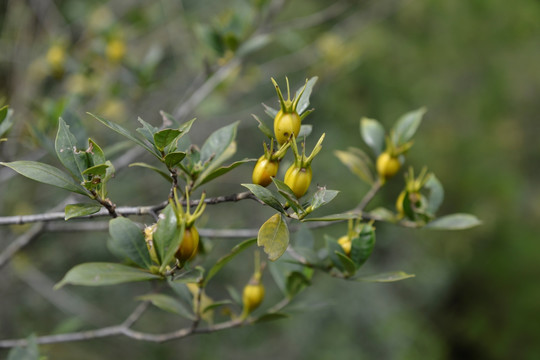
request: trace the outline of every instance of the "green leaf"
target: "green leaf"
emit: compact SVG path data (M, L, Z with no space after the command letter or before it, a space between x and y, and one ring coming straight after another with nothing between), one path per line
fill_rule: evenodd
M388 209L387 209L383 207L379 207L373 210L366 214L369 216L373 216L375 219L379 220L391 222L395 222L396 221L396 217L394 213Z
M60 118L58 130L55 142L55 147L56 153L60 161L64 166L72 175L80 180L84 180L82 173L89 166L86 152L77 149L77 144L74 135L69 131L69 127L62 118Z
M239 292L233 287L229 285L225 287L229 295L236 304L241 306L242 304L242 298Z
M161 155L153 149L140 140L136 138L127 130L121 126L91 113L86 113L93 117L112 130L125 137L129 139L145 149L153 155L159 159L161 159Z
M310 102L310 97L314 86L318 79L318 77L311 77L313 78L309 79L307 83L304 91L298 103L297 108L297 112L300 116L309 106ZM303 86L297 90L295 97L297 97L300 93L303 87Z
M185 225L182 221L181 225L177 223L177 217L171 204L169 204L160 215L160 218L157 224L157 228L153 236L156 252L160 261L160 271L163 271L168 264L172 261L176 252L181 244L183 237Z
M207 275L204 280L203 286L206 286L211 279L219 272L224 265L225 265L237 255L244 250L251 246L255 243L257 239L253 238L244 241L234 246L228 254L220 258L209 270Z
M338 244L337 240L325 234L324 236L326 249L327 251L328 257L334 266L340 270L340 271L344 271L345 269L344 265L340 258L337 254L340 253L344 255L344 251L342 247Z
M0 164L9 167L24 176L39 182L51 185L73 192L83 195L88 196L90 195L85 191L83 187L76 183L65 173L59 169L50 165L33 161L15 161L10 163L0 162Z
M154 141L155 145L159 151L164 151L165 147L172 143L179 135L180 135L181 131L176 129L164 129L154 134Z
M9 109L7 105L1 108L0 109L0 136L1 136L7 133L12 126L13 122L12 118L13 110Z
M481 221L475 216L471 214L459 213L443 216L439 218L428 223L425 228L436 230L460 230L467 229L481 225Z
M310 206L312 207L312 211L330 202L331 201L338 195L339 191L335 190L328 190L324 187L320 187L310 200Z
M275 109L266 105L267 104L262 103L265 112L270 118L274 119L278 113L278 110Z
M144 270L120 264L101 262L87 263L78 265L72 268L54 288L57 289L67 284L89 286L97 286L112 285L129 282L152 280L161 278L161 277Z
M195 315L189 310L180 302L174 298L170 296L163 294L148 294L139 296L135 299L143 301L149 301L155 306L163 310L183 317L192 320L196 319Z
M259 185L255 184L240 184L245 187L253 193L258 199L262 201L269 206L282 213L286 213L278 198L268 189Z
M199 186L204 184L212 180L229 172L235 168L245 163L249 162L253 162L258 159L244 159L232 163L226 166L223 166L211 171L205 171L201 174L199 178L200 182L199 181Z
M422 118L426 111L425 107L420 109L407 113L402 116L398 120L395 124L392 130L392 140L394 144L398 146L402 145L411 139L414 135L417 129L421 122Z
M182 136L188 133L190 130L196 118L194 118L180 125L179 130L182 132L181 135ZM164 113L164 114L168 115L169 114ZM174 120L173 123L175 122Z
M90 156L92 160L92 164L93 166L103 164L106 162L106 158L103 151L95 141L89 138L90 139L88 139L90 152L88 153Z
M367 260L370 256L374 248L375 242L375 233L374 228L369 224L363 225L363 227L358 237L352 239L351 248L350 258L355 264L357 268L360 268Z
M152 264L144 236L142 230L133 222L127 218L123 217L119 217L109 221L109 232L111 237L110 241L113 248L128 258L141 267L145 268L149 268Z
M230 300L224 300L220 301L214 302L213 303L207 306L202 310L202 314L215 309L216 308L223 306L232 304L232 301Z
M434 215L437 211L442 203L444 198L444 190L442 185L435 175L431 174L430 178L428 180L425 184L424 187L428 189L430 193L428 198L428 202L426 210L429 214Z
M393 272L389 272L372 275L357 277L352 280L358 281L367 282L393 282L415 277L415 274L408 274L402 271L397 271Z
M305 125L301 125L301 126L297 139L299 139L303 137L307 137L311 134L312 130L312 125L306 124Z
M39 350L37 342L35 335L31 335L25 339L27 340L27 346L18 346L14 348L10 351L8 355L7 360L39 360L40 358Z
M290 187L282 181L278 179L274 178L272 178L273 183L276 185L278 191L289 203L289 204L293 209L296 212L304 211L304 209L294 194L294 193Z
M335 254L339 259L346 273L352 276L355 272L356 270L356 266L354 262L346 255L343 252L339 251L335 251Z
M176 280L172 281L169 277L167 280L168 284L176 294L190 306L190 308L193 308L193 297L185 282L176 281Z
M277 313L267 313L260 316L255 320L255 323L260 323L278 320L284 319L289 317L289 315L284 313L279 313L275 312Z
M348 151L335 150L334 153L337 158L354 174L358 176L362 180L369 184L374 184L374 176L370 168L369 163L369 158L359 149L355 149L356 154L352 152L351 147ZM362 155L358 154L359 151Z
M289 231L285 220L281 214L275 214L266 221L261 227L258 232L257 245L264 247L264 251L268 256L269 260L274 261L281 257L288 247L289 241Z
M360 131L363 139L365 143L369 146L376 156L383 152L385 145L385 131L383 126L377 120L363 117L360 121Z
M135 166L140 167L147 168L154 171L160 175L169 182L173 181L172 180L172 178L167 173L156 167L152 165L142 162L135 162L137 163L133 163L129 164L129 167L131 167Z
M107 170L109 166L108 164L101 164L90 167L83 171L82 175L87 175L105 177Z
M272 139L274 136L273 131L263 122L259 119L256 115L252 114L253 118L259 123L258 128L270 139Z
M170 169L174 168L175 167L185 158L186 154L185 152L171 152L166 155L164 159L166 166Z
M361 214L360 214L356 212L344 212L346 213L341 213L323 216L324 217L306 218L301 221L307 222L308 221L340 221L352 219L356 219L361 218Z
M291 299L295 296L307 286L311 284L309 279L302 273L297 271L293 271L287 276L286 285L287 296Z
M219 161L219 163L215 166L217 167L227 159L222 159L222 155L225 151L233 142L236 136L237 128L239 123L238 121L231 124L221 128L212 133L207 139L201 148L200 159L203 164L210 160L212 157L212 163Z
M142 127L135 130L139 133L147 140L153 145L154 145L154 135L158 130L159 129L155 127L145 121L141 118L139 116L138 121L141 123Z
M70 204L65 207L65 220L68 220L72 218L84 216L93 214L97 212L101 209L101 205L93 203L82 203L78 204Z

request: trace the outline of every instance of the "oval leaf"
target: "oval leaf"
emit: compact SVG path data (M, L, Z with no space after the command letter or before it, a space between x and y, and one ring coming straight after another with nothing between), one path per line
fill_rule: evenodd
M467 229L481 225L481 221L475 216L471 214L457 213L455 214L447 215L439 218L427 224L425 228L437 230L460 230Z
M264 251L268 256L269 260L274 261L281 257L288 247L289 241L289 233L287 225L282 215L280 214L275 214L264 223L259 230L257 241L257 245L264 247Z
M110 220L109 225L110 240L112 248L120 254L122 254L141 267L145 268L149 268L152 264L149 253L143 233L136 224L127 218L123 217L120 217Z
M76 137L69 131L69 127L61 117L59 120L59 125L55 142L55 149L59 160L72 175L81 180L85 180L82 174L86 169L89 166L86 152L77 149Z
M83 203L79 204L70 204L65 207L65 221L72 218L84 216L93 214L97 212L101 209L101 205L92 203Z
M358 176L362 180L369 184L374 184L374 176L368 164L362 157L349 151L334 150L334 153L337 158L354 174Z
M176 166L185 158L186 154L185 152L174 152L167 154L164 159L165 163L168 168L172 168Z
M153 237L155 249L161 264L160 270L163 271L168 264L172 261L174 256L182 241L184 230L184 223L178 225L176 215L172 206L169 204L159 216L160 218L157 224L157 228Z
M182 316L183 317L191 320L195 320L195 316L180 302L174 298L170 296L163 294L147 294L135 298L138 300L145 301L149 301L155 306L165 311Z
M159 276L143 270L121 264L100 262L88 263L77 265L70 270L59 283L55 285L55 290L67 284L89 286L98 286L111 285L129 282L142 281L162 278Z
M350 257L355 264L357 268L361 267L367 260L370 256L374 248L375 242L375 233L374 228L369 224L365 224L359 236L353 239L352 240Z
M135 137L127 130L121 126L115 123L109 121L99 116L95 115L91 113L87 113L91 116L112 130L136 143L161 160L161 155L147 145L143 142Z
M362 118L360 121L360 131L363 139L366 144L371 148L375 155L379 156L378 155L383 152L385 145L385 132L384 128L381 123L374 119Z
M308 80L305 89L300 98L298 102L297 109L296 109L298 114L301 115L308 107L310 103L310 97L314 86L318 79L319 78L315 76ZM299 95L302 90L303 86L302 87L298 89L295 95L295 99Z
M203 145L201 149L201 157L200 159L203 164L211 158L213 158L212 162L216 161L222 157L222 155L229 146L234 140L236 136L237 127L240 122L236 122L221 128L212 133L207 139ZM224 161L227 159L223 159L216 167Z
M434 215L439 208L443 201L444 197L444 190L442 185L435 175L431 174L430 178L428 180L424 185L430 192L428 199L428 202L426 210L430 215Z
M158 132L153 135L154 143L158 150L163 151L167 145L168 146L171 142L173 142L180 134L182 132L176 129L165 129Z
M78 193L82 195L89 196L89 195L81 186L77 184L65 173L59 169L50 165L33 161L16 161L8 163L0 162L0 164L9 167L24 176L39 182L51 185L73 192Z
M240 184L250 190L258 199L262 201L269 206L282 213L286 213L278 198L268 189L259 185L255 184Z
M407 113L402 116L398 120L395 124L392 130L392 140L395 145L398 146L402 145L411 139L414 135L417 129L421 122L422 118L426 111L425 107L420 109Z
M287 276L286 285L287 296L291 299L295 296L307 286L311 284L310 280L302 273L297 271L293 271Z

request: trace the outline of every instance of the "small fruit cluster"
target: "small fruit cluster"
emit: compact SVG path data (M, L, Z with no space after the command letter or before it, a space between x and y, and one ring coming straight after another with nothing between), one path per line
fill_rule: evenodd
M193 214L191 214L190 209L189 193L186 188L186 209L184 210L181 202L178 198L177 193L175 188L173 199L168 200L176 218L176 226L178 230L176 233L181 239L178 247L174 255L177 260L177 267L181 268L197 254L199 245L199 234L197 229L194 224L197 219L202 215L206 206L205 201L205 193L203 193ZM144 228L145 241L152 261L159 265L158 257L154 245L154 237L158 226L160 226L160 222ZM162 226L167 226L167 223ZM183 231L179 231L183 228Z
M304 145L300 155L296 140L300 133L301 125L302 120L312 111L306 111L300 115L297 110L298 105L308 83L307 81L303 88L291 99L288 78L287 81L287 99L285 100L277 83L272 79L274 85L280 102L280 109L274 117L274 136L271 140L270 149L264 142L264 154L258 160L253 170L252 177L253 183L262 186L266 187L272 182L272 178L276 176L279 168L279 164L285 155L290 146L292 149L295 157L293 163L286 172L284 179L284 183L291 189L297 198L302 197L307 191L311 183L312 177L312 173L311 162L321 149L325 134L322 135L310 155L306 157ZM274 138L277 143L279 147L275 152L274 150Z

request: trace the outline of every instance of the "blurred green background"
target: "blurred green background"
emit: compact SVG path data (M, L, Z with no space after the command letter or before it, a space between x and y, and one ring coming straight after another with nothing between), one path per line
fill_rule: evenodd
M259 358L306 359L540 359L540 241L539 143L540 83L540 1L469 0L277 1L254 0L234 1L163 0L155 2L127 1L5 1L0 4L0 100L15 110L15 123L7 142L0 143L0 161L32 159L58 165L50 150L60 114L81 141L91 135L113 160L127 151L121 139L85 114L88 110L135 130L138 116L158 126L161 122L159 110L180 114L182 121L197 117L191 138L200 145L212 130L241 119L236 158L260 156L263 138L250 114L265 118L261 102L277 104L270 76L282 83L287 75L296 89L307 77L320 76L311 101L316 111L305 120L314 127L313 143L323 131L327 134L324 149L314 162L314 182L343 192L324 211L330 213L355 207L367 188L338 161L332 151L360 145L359 120L363 115L380 120L388 129L401 114L425 105L428 110L406 162L418 169L426 164L444 184L446 195L440 214L469 211L484 221L481 227L466 231L432 232L378 224L376 250L362 271L366 273L401 270L416 274L415 278L392 284L370 284L346 282L320 274L292 305L292 318L158 345L118 337L40 347L50 359L106 359L120 356L132 358L241 359ZM136 306L132 298L149 290L136 285L96 288L70 287L58 293L50 289L70 267L84 261L114 261L105 244L106 231L87 233L46 232L0 272L0 339L88 329L118 323ZM66 196L61 190L32 182L5 168L0 169L0 216L45 212ZM147 205L163 201L169 186L144 168L126 168L118 173L109 194L120 205ZM202 227L256 228L273 212L248 201L209 207ZM244 165L207 188L209 196L244 191L238 184L250 181L251 165ZM228 68L227 77L185 113L178 112L210 75ZM253 265L248 255L231 264L223 278L239 287L247 281ZM156 309L138 326L152 332L174 329L175 320ZM392 207L404 183L399 174L370 205ZM0 246L4 248L29 226L0 227ZM255 50L244 56L234 52L252 34L265 34ZM336 237L346 231L344 223L313 232L318 242L326 232ZM214 240L215 253L231 247L237 240ZM268 273L264 276L270 293L276 290ZM242 66L230 66L241 55ZM219 287L213 297L226 294Z

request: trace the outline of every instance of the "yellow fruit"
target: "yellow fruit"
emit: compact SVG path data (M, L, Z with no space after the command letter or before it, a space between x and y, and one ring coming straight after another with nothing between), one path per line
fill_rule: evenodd
M274 119L274 130L275 136L277 141L280 145L288 141L293 133L296 138L300 132L301 124L301 119L297 112L295 111L288 113L284 113L281 109Z
M185 229L183 239L176 253L175 252L175 257L181 262L179 263L184 263L188 261L193 258L196 254L198 249L199 239L199 235L197 230L195 226L193 226Z
M348 235L345 235L341 237L338 240L339 246L340 244L343 249L345 254L348 256L350 255L352 244L352 242Z
M294 163L286 172L284 180L285 184L289 186L297 198L302 197L307 191L310 185L312 178L312 170L310 165L306 168L302 167L297 167Z
M393 177L399 170L401 166L398 158L393 156L387 152L382 152L377 159L376 164L376 168L378 173L381 178L387 179Z
M264 298L265 292L264 286L260 283L256 284L252 284L250 283L244 287L243 292L243 298L244 312L246 315L250 313L258 307L259 307L262 302Z
M66 58L66 53L64 47L58 45L54 45L49 48L46 57L48 62L51 68L55 73L59 73L63 72Z
M271 177L275 177L277 173L279 166L278 161L272 161L268 159L263 155L258 160L253 170L252 177L253 184L257 184L265 187L269 185L272 181Z
M109 60L114 63L118 63L121 62L125 55L126 51L126 47L124 42L118 39L113 39L107 43L106 51L106 55Z

